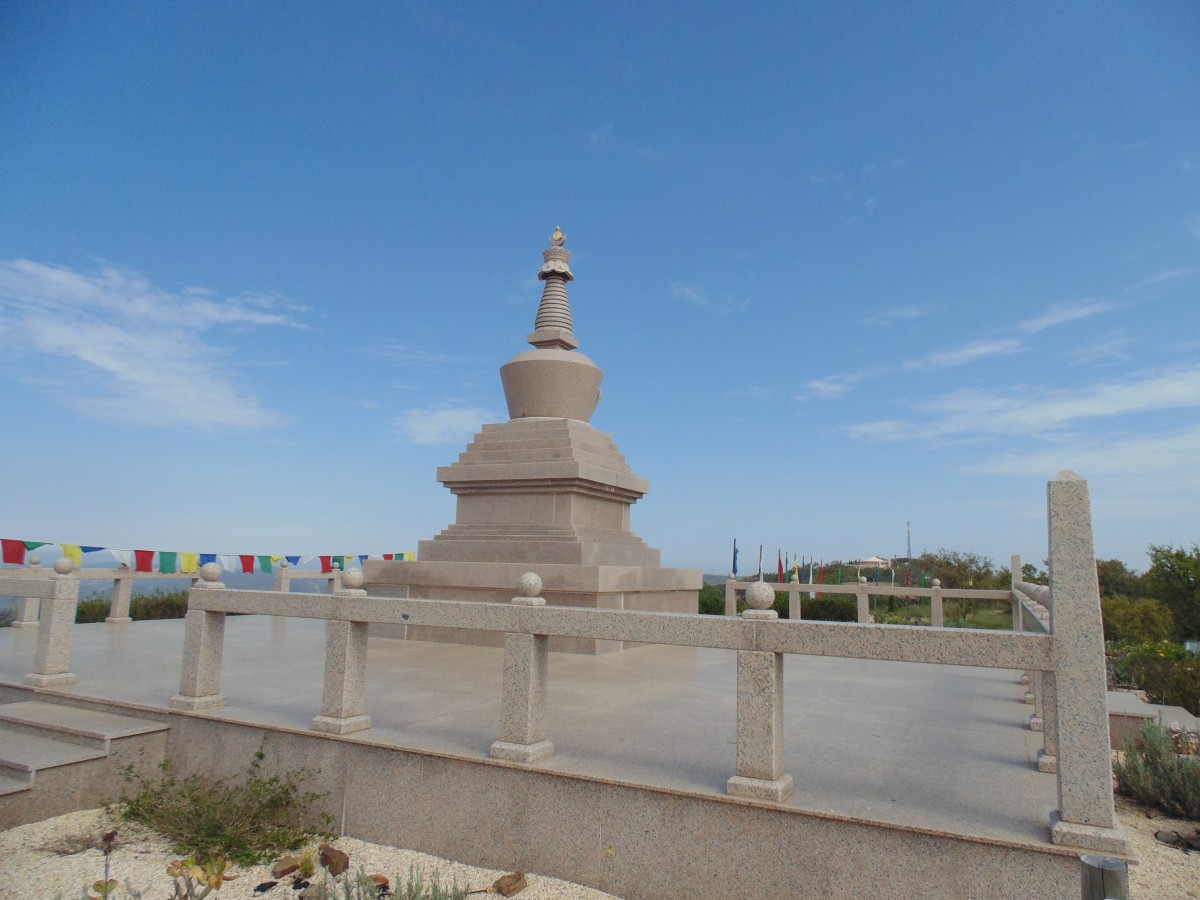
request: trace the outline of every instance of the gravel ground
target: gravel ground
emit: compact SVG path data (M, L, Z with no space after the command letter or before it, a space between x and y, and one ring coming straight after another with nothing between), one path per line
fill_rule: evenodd
M171 879L165 873L166 864L177 857L163 841L126 823L111 824L101 809L76 812L0 832L0 900L76 900L80 897L83 888L104 877L104 858L100 849L78 849L114 827L119 832L118 844L110 859L111 872L121 888L113 897L130 900L136 897L125 888L126 881L141 894L143 900L165 900L174 896ZM369 873L380 873L393 880L406 877L411 865L423 872L427 882L436 872L444 886L456 878L459 885L485 889L506 872L481 869L442 860L426 854L377 845L349 838L339 838L332 844L350 855L352 871L361 866ZM211 895L214 900L250 900L254 898L289 900L297 896L289 876L264 893L255 893L255 887L272 879L269 865L246 870L236 869L238 877ZM527 874L529 886L518 895L523 900L601 900L613 895L555 879Z
M1137 804L1123 797L1116 797L1118 815L1128 834L1134 853L1141 862L1130 868L1130 897L1147 900L1200 900L1200 853L1188 853L1168 846L1156 840L1154 834L1158 831L1177 831L1186 836L1200 828L1200 823L1165 817L1157 813L1149 813Z
M124 823L113 825L99 809L69 814L0 832L0 900L77 900L83 887L103 877L103 854L97 849L78 849L115 826L119 833L118 845L111 859L112 874L122 886L116 897L131 900L135 896L125 889L125 880L142 893L142 900L165 900L172 896L171 880L165 873L166 864L177 856L159 839ZM1117 808L1140 863L1130 868L1131 896L1137 900L1200 900L1200 853L1186 853L1158 842L1153 833L1163 830L1191 834L1200 824L1150 814L1132 802L1118 796ZM454 880L473 889L489 887L504 872L480 869L443 860L421 853L377 845L342 837L334 845L350 854L352 870L360 866L393 879L415 866L428 879L436 872L444 884ZM246 900L296 897L287 878L266 893L255 893L253 888L271 879L268 865L248 870L236 870L239 877L213 894L214 900ZM518 895L525 900L602 900L613 895L550 878L529 875L529 887Z

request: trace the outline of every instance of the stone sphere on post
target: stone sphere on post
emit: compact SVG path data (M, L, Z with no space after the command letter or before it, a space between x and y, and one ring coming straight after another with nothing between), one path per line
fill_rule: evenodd
M940 588L941 584L940 579L934 578L931 583L932 588Z
M775 600L775 593L771 586L764 582L754 582L746 589L746 603L750 608L758 610L766 610L773 607Z
M347 589L360 589L364 582L364 576L361 568L351 568L346 570L342 578L342 586Z
M869 581L868 580L866 576L859 576L858 580L860 584L865 584Z
M39 567L41 564L41 558L38 556L32 556L29 560L30 565L33 567Z
M519 577L518 584L518 594L523 597L533 598L539 596L542 590L543 584L542 579L536 573L528 572Z
M219 565L215 562L208 562L200 567L200 576L203 581L211 583L217 582L221 575L222 571Z
M66 557L60 557L54 564L53 568L56 573L60 575L68 575L74 568L74 564L72 560Z

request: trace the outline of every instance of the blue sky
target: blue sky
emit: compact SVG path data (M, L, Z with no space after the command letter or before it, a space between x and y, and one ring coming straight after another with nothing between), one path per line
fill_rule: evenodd
M909 520L914 551L944 547L1040 562L1045 554L1045 482L1067 467L1091 481L1098 553L1144 569L1147 544L1200 541L1200 7L1186 2L763 4L8 3L0 14L0 457L7 476L0 525L4 537L95 545L228 553L374 553L411 550L454 520L454 497L434 480L483 423L507 418L497 369L524 346L540 293L535 277L548 234L560 224L574 253L571 296L580 348L605 370L604 396L592 424L611 433L651 492L633 509L633 527L672 564L726 571L731 540L825 558L902 554Z

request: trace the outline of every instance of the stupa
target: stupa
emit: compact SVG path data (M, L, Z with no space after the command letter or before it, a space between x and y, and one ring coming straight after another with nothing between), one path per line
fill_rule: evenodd
M662 568L661 555L630 530L630 507L649 490L648 482L634 474L610 435L588 424L599 402L603 371L579 350L566 286L574 279L564 233L556 227L537 277L545 283L533 330L526 339L533 346L510 359L500 370L510 420L484 426L454 464L438 468L437 477L457 498L456 522L430 540L419 541L416 561L366 561L363 572L371 595L499 602L510 602L521 573L534 570L542 579L547 604L596 608L696 612L702 577L700 570ZM503 644L503 634L421 626L372 626L371 635L478 644ZM586 653L622 650L621 642L552 636L550 650Z

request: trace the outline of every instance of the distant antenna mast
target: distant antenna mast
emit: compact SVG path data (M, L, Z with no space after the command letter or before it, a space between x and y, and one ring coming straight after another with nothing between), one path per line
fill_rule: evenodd
M906 552L908 559L912 560L911 545L911 521L906 522L907 546Z

